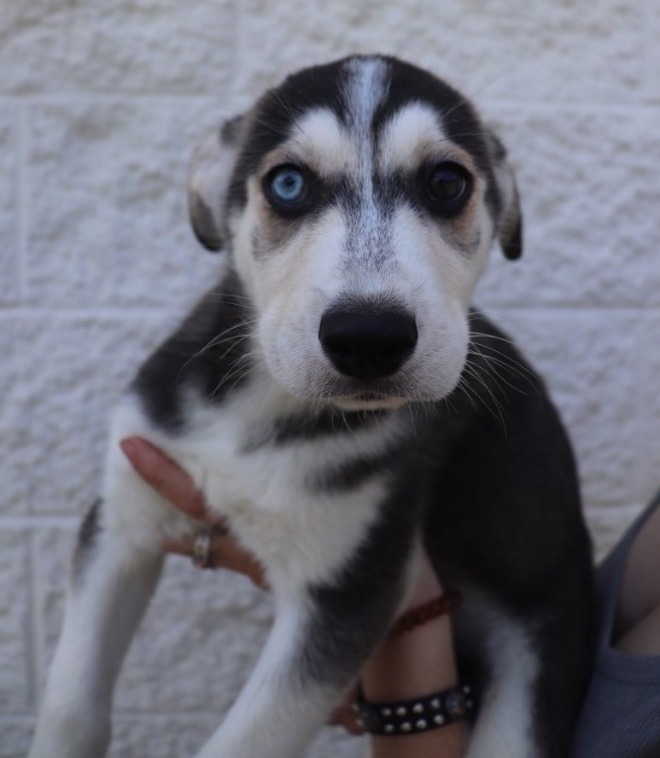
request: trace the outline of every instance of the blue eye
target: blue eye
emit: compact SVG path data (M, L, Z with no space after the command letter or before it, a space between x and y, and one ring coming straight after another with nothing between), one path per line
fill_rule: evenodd
M287 205L299 203L306 198L307 192L307 184L304 175L299 169L294 166L283 166L275 169L268 175L267 182L267 187L272 200L279 204Z

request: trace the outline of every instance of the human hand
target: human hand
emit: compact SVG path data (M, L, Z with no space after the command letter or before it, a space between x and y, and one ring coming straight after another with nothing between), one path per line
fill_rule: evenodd
M231 536L226 523L209 513L202 494L195 486L188 473L158 448L143 438L131 436L120 443L121 448L138 475L158 492L173 506L211 530L211 568L223 568L242 573L263 589L269 589L262 567L257 559ZM358 725L352 704L355 700L356 688L351 688L341 705L331 715L330 724L343 726L351 734L361 734L365 731ZM195 538L191 536L180 540L167 542L162 546L165 552L192 558Z
M203 526L210 529L211 546L209 568L224 568L244 574L256 585L264 589L269 588L263 568L257 559L233 538L226 522L209 513L202 493L197 489L188 473L158 448L139 436L123 439L119 445L138 475L163 496L171 505L197 521ZM192 558L194 546L194 536L186 536L180 540L166 542L163 546L164 551Z

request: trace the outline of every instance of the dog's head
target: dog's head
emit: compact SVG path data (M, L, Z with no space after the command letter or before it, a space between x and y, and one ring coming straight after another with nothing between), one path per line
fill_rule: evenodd
M300 71L264 95L248 113L229 122L200 145L192 160L189 202L193 227L200 241L210 250L227 249L257 313L256 343L274 380L295 396L327 400L343 408L391 407L409 400L438 400L457 386L468 353L468 313L472 293L493 242L498 238L506 257L517 258L521 252L521 224L516 186L502 145L462 95L429 73L390 57L359 56Z

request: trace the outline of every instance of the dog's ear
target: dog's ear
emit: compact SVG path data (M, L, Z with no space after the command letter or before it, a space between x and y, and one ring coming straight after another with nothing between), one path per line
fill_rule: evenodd
M512 168L507 164L508 171L510 176L511 194L503 208L500 219L498 235L501 249L505 257L510 260L515 260L521 257L523 252L523 222L518 188Z
M224 210L226 194L231 177L245 121L244 116L237 116L205 136L194 151L190 162L188 180L188 205L191 224L196 237L204 247L213 252L219 251L225 246L224 221Z
M497 226L497 233L501 249L507 259L514 260L521 257L523 250L523 224L519 193L515 176L513 169L507 158L507 151L500 139L493 131L489 130L489 144L500 201L500 211Z

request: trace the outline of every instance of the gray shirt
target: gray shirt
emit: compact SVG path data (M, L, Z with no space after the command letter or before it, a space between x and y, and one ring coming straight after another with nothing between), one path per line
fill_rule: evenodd
M599 633L594 673L577 726L571 758L660 758L660 656L640 656L625 654L615 649L612 644L612 633L618 597L627 555L636 536L653 511L660 506L660 492L651 504L630 528L621 541L598 569ZM650 581L660 582L660 577L649 577Z

